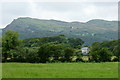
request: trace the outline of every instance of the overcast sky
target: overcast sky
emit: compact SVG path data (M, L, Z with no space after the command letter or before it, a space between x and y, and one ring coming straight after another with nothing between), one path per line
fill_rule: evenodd
M19 17L27 17L43 19L52 19L66 21L70 22L73 21L85 22L90 20L92 19L96 19L113 20L117 20L118 18L118 4L117 0L112 0L104 2L103 1L99 2L97 1L87 2L91 0L86 0L82 2L79 1L75 2L57 2L39 2L40 1L35 2L31 0L26 0L28 1L13 2L15 1L9 2L11 1L2 2L0 5L0 28L3 27L4 27L9 24L14 20L12 19L17 19Z

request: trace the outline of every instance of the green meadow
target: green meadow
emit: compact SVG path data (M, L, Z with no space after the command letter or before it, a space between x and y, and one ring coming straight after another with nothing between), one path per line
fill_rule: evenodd
M45 64L39 63L3 63L2 66L3 70L2 73L2 77L5 78L117 78L118 76L118 64L117 62L113 62L97 63L85 63L79 62L81 63L43 63Z

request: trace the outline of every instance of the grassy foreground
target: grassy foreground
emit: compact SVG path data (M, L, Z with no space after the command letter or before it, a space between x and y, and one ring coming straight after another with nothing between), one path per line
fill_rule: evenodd
M118 76L118 63L116 62L109 62L105 63L48 63L44 64L38 63L30 64L32 63L4 63L2 64L3 70L3 72L2 77L5 78L117 78Z

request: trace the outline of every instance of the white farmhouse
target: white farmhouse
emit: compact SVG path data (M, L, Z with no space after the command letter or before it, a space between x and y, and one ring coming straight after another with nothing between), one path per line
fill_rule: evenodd
M90 49L88 47L85 47L81 48L81 49L83 56L89 56Z

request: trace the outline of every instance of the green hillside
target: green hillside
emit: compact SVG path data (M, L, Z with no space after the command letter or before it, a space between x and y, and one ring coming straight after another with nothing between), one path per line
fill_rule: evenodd
M46 20L31 18L25 17L27 18L22 18L14 19L10 24L6 26L7 27L3 29L3 32L7 30L12 30L16 31L20 33L20 39L24 39L37 37L41 37L56 36L62 34L63 34L68 37L79 38L80 38L84 41L86 42L85 45L89 45L93 43L95 41L113 40L114 40L118 39L117 38L118 31L117 30L118 26L117 28L117 21L110 21L95 19L96 20L91 20L85 23L79 22L67 22L55 20Z

